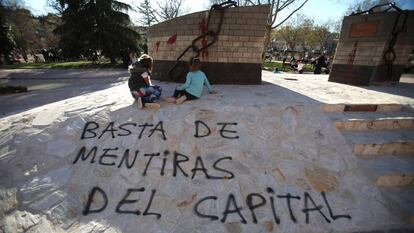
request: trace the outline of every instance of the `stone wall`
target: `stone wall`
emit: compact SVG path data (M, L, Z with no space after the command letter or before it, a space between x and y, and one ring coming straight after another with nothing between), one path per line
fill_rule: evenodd
M238 7L230 8L225 10L223 23L217 42L210 47L205 54L199 54L203 64L202 69L207 75L211 83L232 84L257 84L261 82L261 61L267 16L270 10L268 5L263 6ZM168 74L169 71L174 65L178 56L189 46L196 37L202 34L202 27L203 21L207 23L208 11L203 11L176 18L150 27L148 31L148 52L154 59L154 69L153 76L155 79L171 81ZM181 59L180 68L182 73L176 81L183 82L188 69L187 64L188 60L196 54L190 49ZM220 15L219 11L214 11L210 17L211 18L209 30L217 31ZM197 43L197 47L202 47L201 40ZM213 38L206 38L210 41Z
M398 12L376 13L367 15L351 16L345 17L342 26L340 37L335 56L329 80L334 82L347 83L358 85L368 85L372 83L388 81L398 82L402 72L408 60L408 56L414 48L414 11L409 11L406 30L399 34L394 48L396 55L396 59L393 64L392 73L389 77L387 67L383 59L383 53L387 50L391 35L392 29L397 18ZM402 23L403 16L399 17Z

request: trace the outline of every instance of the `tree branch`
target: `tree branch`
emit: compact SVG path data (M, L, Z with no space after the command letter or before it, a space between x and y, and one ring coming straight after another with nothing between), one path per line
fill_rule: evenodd
M277 0L277 4L275 8L274 5L275 0L273 0L272 5L272 15L269 17L271 17L270 20L271 18L271 23L267 25L271 25L270 26L274 24L277 18L277 15L279 11L278 10L280 2L280 0ZM273 9L275 9L275 13L273 15Z
M282 10L294 2L294 0L289 0L291 1L287 1L277 10L280 11Z
M249 3L253 5L255 4L250 0L248 0L244 3L247 3L244 5L248 5L246 4Z
M302 4L302 5L298 7L298 8L293 11L292 12L292 13L287 16L284 20L275 26L272 26L272 29L276 28L282 24L289 19L292 15L303 7L308 0L305 0Z

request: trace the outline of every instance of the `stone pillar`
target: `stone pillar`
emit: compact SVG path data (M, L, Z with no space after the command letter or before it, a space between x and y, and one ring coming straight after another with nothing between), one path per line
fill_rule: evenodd
M261 84L261 72L262 54L264 46L264 42L265 28L270 7L269 5L263 5L261 6L235 7L226 9L224 15L224 19L218 39L204 54L200 54L200 58L202 62L202 69L206 74L211 83L216 84ZM148 30L148 54L154 58L154 63L153 78L165 81L172 81L169 77L169 71L174 65L178 56L190 45L195 38L202 34L203 26L207 21L208 10L183 16L151 26ZM181 58L180 67L182 75L176 81L181 82L185 81L185 75L188 71L188 62L190 58L195 55L190 48L188 52ZM215 31L219 21L219 12L214 12L211 16L210 26L209 29ZM200 40L196 45L200 48L202 45ZM208 42L212 38L206 38Z
M405 66L408 61L408 57L414 48L414 11L406 11L408 15L406 25L403 31L398 36L394 48L396 58L393 63L391 76L389 75L387 66L383 58L383 54L388 50L389 43L392 38L392 32L395 21L399 21L397 27L401 27L405 15L400 15L398 20L399 11L374 13L364 15L348 16L344 18L338 44L335 55L331 72L329 77L329 81L357 85L369 85L374 83L393 82L398 82Z

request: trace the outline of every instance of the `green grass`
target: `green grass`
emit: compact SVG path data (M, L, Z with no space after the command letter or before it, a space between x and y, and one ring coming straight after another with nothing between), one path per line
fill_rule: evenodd
M282 62L280 61L276 61L268 62L266 61L263 66L263 69L266 70L272 71L276 68L280 69L278 70L280 71L291 72L295 71L290 67L290 64L289 63L285 63L285 67L282 66ZM305 64L304 68L304 72L313 72L313 70L312 65L308 64Z
M24 63L8 65L0 66L0 69L115 69L122 68L122 64L120 63L112 64L109 62L94 63L90 61L76 61L74 62L62 62L40 63Z
M413 74L414 74L414 66L407 66L406 68L405 66L404 73Z

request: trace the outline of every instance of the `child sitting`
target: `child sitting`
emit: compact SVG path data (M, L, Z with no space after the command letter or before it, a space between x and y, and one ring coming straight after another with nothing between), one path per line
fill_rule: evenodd
M210 94L214 94L217 92L212 91L211 86L205 74L200 70L201 64L199 58L192 58L190 61L190 71L186 77L186 82L182 85L176 88L172 97L167 98L167 102L173 103L180 104L187 100L191 100L200 98L203 90L203 85L207 85L206 86Z
M298 72L298 73L302 74L303 73L304 63L300 60L299 59L297 65L296 69Z
M152 85L150 77L153 64L153 61L151 57L145 54L139 58L138 62L135 62L129 66L130 77L128 81L128 85L130 89L132 96L137 102L138 108L148 107L149 108L160 108L160 105L155 101L160 98L162 89L158 86Z

